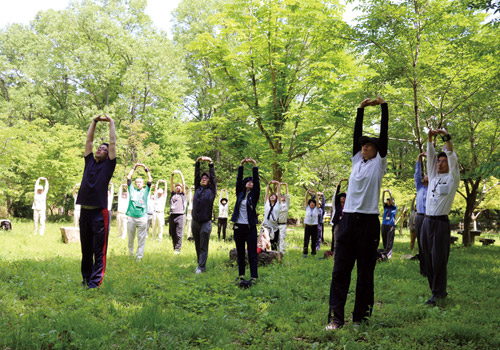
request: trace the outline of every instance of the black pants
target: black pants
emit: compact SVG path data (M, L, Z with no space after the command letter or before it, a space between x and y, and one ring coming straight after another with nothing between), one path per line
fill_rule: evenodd
M202 270L205 270L208 256L208 252L210 236L211 231L212 227L212 221L210 220L203 222L199 222L193 219L191 223L192 232L195 243L195 247L197 256L198 267Z
M274 238L270 240L271 246L271 250L276 251L280 250L279 249L279 229L275 231L274 232Z
M257 230L255 225L241 224L234 224L234 238L237 250L238 264L239 276L244 276L246 264L245 259L245 242L247 243L248 257L250 268L250 273L252 278L258 278L258 269L257 265L258 261L257 254Z
M394 244L395 230L396 226L392 225L384 225L383 223L381 231L384 251L387 257L390 258L392 257L393 245Z
M228 218L220 218L219 216L218 221L218 239L220 239L221 228L222 230L223 236L223 240L227 239L226 238L227 219Z
M448 218L434 218L426 216L423 221L421 228L422 232L422 244L424 263L426 274L432 294L439 297L444 297L447 293L447 265L450 252L450 226Z
M172 238L174 251L175 250L180 251L182 246L183 233L184 223L184 214L170 214L169 219L169 233Z
M426 272L425 263L423 256L422 242L423 240L421 234L422 236L422 225L425 215L423 214L417 214L415 217L415 224L416 238L417 242L419 259L420 269L420 274L424 276L426 276Z
M356 295L353 317L353 322L361 322L371 315L374 301L374 273L377 257L377 250L380 238L380 223L377 214L345 213L339 227L334 258L334 265L330 293L330 302L329 321L339 325L344 325L344 311L351 278L351 272L357 260L357 272Z
M81 270L83 280L89 288L95 288L101 285L105 274L107 246L109 233L109 213L107 209L86 209L82 208L81 211L79 224L80 230L80 238L82 255Z
M309 242L311 239L311 254L314 255L316 254L316 248L318 237L318 225L307 225L306 223L305 227L304 238L304 243L303 254L308 254L308 248Z

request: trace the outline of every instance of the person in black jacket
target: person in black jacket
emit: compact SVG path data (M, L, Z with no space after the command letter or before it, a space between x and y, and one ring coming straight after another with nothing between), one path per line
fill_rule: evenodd
M209 240L212 227L211 216L212 218L213 203L217 193L216 177L213 163L211 158L207 157L200 157L196 160L195 169L195 178L194 182L195 190L193 198L192 220L191 224L192 232L195 242L195 246L198 266L194 272L198 274L205 271L208 254ZM205 161L209 162L209 173L204 173L200 175L200 161Z
M238 171L236 186L236 194L237 198L231 220L234 224L234 238L236 245L238 259L239 277L240 281L244 281L245 273L245 242L247 243L248 257L250 268L251 277L250 284L255 283L258 277L257 260L257 231L256 226L258 221L256 211L257 206L260 194L260 184L257 164L256 161L250 158L246 158L241 161ZM253 163L253 176L243 179L244 163Z
M339 227L340 222L343 216L343 210L346 197L346 192L341 192L341 185L343 181L348 182L348 179L342 179L339 183L336 190L334 197L334 213L331 220L332 228L332 238L331 251L333 252L335 251L336 239Z

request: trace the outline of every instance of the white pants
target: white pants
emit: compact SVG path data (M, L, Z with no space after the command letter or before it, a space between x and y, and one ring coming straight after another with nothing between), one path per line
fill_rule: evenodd
M286 224L280 224L279 227L279 250L283 255L285 252L285 242L287 226Z
M191 227L191 215L188 219L187 216L187 214L185 217L184 228L187 229L187 235L185 235L186 238L190 238L192 236Z
M39 231L40 235L44 236L45 229L46 211L44 210L39 210L35 209L33 210L34 228L34 233L36 236L38 229L38 224L40 224L40 228Z
M134 255L134 244L136 232L137 229L137 237L138 243L137 250L135 255L138 259L142 259L144 252L145 243L147 235L147 222L148 220L147 215L140 218L128 217L127 229L128 233L128 250L130 255Z
M117 222L118 220L118 237L124 240L127 235L128 216L124 213L118 213Z
M79 227L79 223L80 215L81 210L75 210L74 213L74 226L78 228Z
M162 212L155 212L153 213L152 234L152 238L158 237L158 240L161 241L163 237L163 231L165 223L164 213Z

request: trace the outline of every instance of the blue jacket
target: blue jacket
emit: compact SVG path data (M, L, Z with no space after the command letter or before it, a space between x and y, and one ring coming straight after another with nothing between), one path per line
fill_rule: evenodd
M248 221L250 225L257 225L258 221L256 210L260 195L260 183L258 171L258 167L253 167L253 189L246 195L246 189L245 184L243 181L243 166L238 167L238 172L236 186L236 196L237 198L232 216L231 221L235 223L238 219L239 213L239 209L241 202L246 196L247 200L247 209Z
M385 225L390 225L395 226L395 219L397 211L397 206L395 206L384 204L384 211L382 224Z

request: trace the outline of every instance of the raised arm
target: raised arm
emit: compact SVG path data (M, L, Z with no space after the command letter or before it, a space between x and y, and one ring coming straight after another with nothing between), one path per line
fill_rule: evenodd
M147 175L148 179L148 184L149 182L150 186L153 180L150 172L148 168L143 164L140 165L144 168L144 169Z
M430 129L428 133L427 154L427 170L429 178L429 180L435 176L437 172L436 167L436 155L435 148L433 142L433 137L438 134L438 130Z
M87 135L85 146L85 151L84 153L85 157L91 153L92 153L93 149L93 143L96 125L101 115L98 115L100 116L94 118L91 123L88 130Z
M79 183L77 184L73 187L72 193L74 198L76 199L77 195L77 191L76 190L81 184Z
M357 110L357 114L355 124L353 136L353 156L357 154L361 149L361 145L359 143L359 139L362 135L363 128L364 108L369 105L370 105L371 102L369 98L364 100L363 100Z
M99 116L97 119L101 121L108 122L109 124L110 131L110 135L108 153L108 157L111 161L112 160L116 158L116 136L114 120L110 117L106 115L102 116ZM92 152L92 147L91 150Z
M423 186L422 183L421 184L423 174L422 169L422 158L426 156L426 154L425 152L418 154L417 160L415 166L415 175L414 173L415 186L417 190L422 186Z
M127 176L127 180L130 181L131 181L133 175L135 171L139 165L139 163L135 163L133 167Z
M385 100L379 95L378 96L376 102L381 105L381 121L379 141L379 147L378 152L381 157L384 158L387 156L388 142L388 106Z
M253 190L254 195L253 198L255 206L256 206L259 200L260 196L260 182L259 173L256 161L251 158L247 158L249 162L253 163L252 173L253 183L254 183Z
M45 181L44 189L43 194L45 194L45 196L48 192L49 188L49 183L47 178L43 177L40 178L40 179Z
M290 193L288 191L288 187L287 183L281 182L280 185L280 190L282 186L285 186L286 194Z

